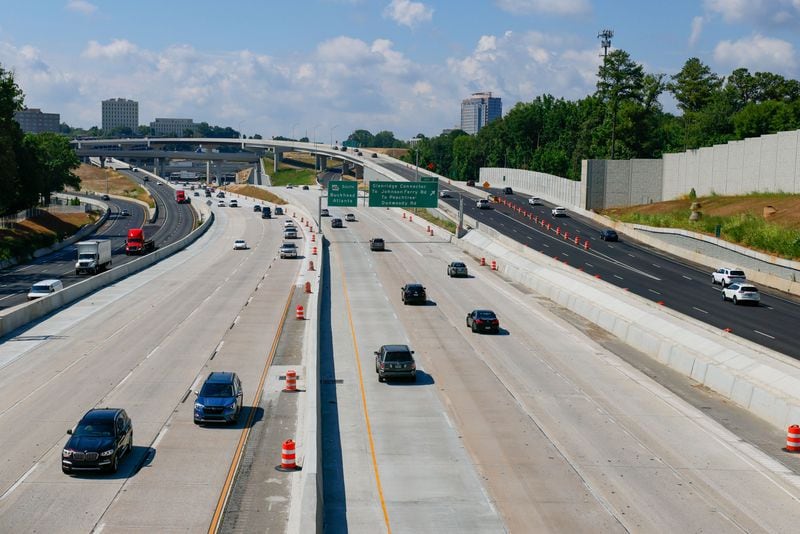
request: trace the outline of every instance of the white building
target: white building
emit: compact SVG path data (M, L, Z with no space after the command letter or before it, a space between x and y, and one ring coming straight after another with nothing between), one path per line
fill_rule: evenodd
M120 98L115 98L102 101L102 129L107 132L119 127L129 127L133 132L137 130L139 124L138 107L138 102L131 100Z
M183 136L186 130L195 130L196 126L192 119L174 118L157 118L149 124L152 131L152 135L157 137L170 135L179 136Z

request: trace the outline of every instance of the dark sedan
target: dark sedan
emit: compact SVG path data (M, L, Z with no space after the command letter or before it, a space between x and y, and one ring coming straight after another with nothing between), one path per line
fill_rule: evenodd
M618 241L618 235L615 230L609 229L605 229L600 232L600 239L606 241Z
M493 311L482 309L476 309L467 314L466 319L466 326L472 330L472 332L487 332L496 334L499 333L499 320Z
M402 300L404 304L424 304L427 302L426 289L421 284L415 283L405 284L401 289L402 295Z
M335 218L331 219L331 227L334 228L343 228L343 224L342 219L338 218Z
M132 450L132 442L133 432L131 420L123 409L104 408L89 410L74 428L67 431L70 436L62 451L62 471L66 474L70 474L75 471L91 470L98 471L116 472L121 458Z

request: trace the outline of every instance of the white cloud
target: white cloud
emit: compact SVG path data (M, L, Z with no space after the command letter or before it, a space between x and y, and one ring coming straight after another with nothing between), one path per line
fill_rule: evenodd
M433 9L420 2L416 2L409 0L392 0L384 10L384 16L393 20L399 24L412 28L421 23L432 21Z
M591 11L591 7L588 0L495 0L498 7L505 11L515 14L526 14L547 13L559 15L574 15L587 13Z
M122 39L117 39L107 45L103 45L93 40L89 42L87 47L81 55L89 59L116 59L125 56L133 55L138 53L138 47L129 41Z
M695 16L692 21L691 26L691 33L688 44L692 48L697 42L702 32L703 27L704 23L704 18L701 16Z
M704 0L706 12L721 16L726 23L746 23L764 27L796 25L800 23L800 1L796 0Z
M718 43L714 51L714 59L719 63L731 68L745 67L757 71L769 71L792 76L796 75L797 59L793 45L786 41L757 34L734 41L725 40Z
M91 15L93 13L97 10L97 6L85 0L69 0L66 5L66 9L77 12L87 15Z

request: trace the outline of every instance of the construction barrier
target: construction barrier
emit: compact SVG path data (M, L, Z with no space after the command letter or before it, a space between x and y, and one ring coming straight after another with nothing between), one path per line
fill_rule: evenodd
M790 452L800 452L800 425L792 425L788 427L787 438L787 443L786 450Z
M281 456L281 464L278 468L278 470L285 471L296 471L298 468L296 464L295 442L290 439L283 442Z
M497 271L497 264L496 260L492 260L491 265L491 270L495 271L496 269Z
M313 232L311 235L311 242L315 242L315 235Z
M589 250L589 241L587 240L585 240L583 246L585 250Z
M296 319L300 320L304 320L304 308L301 304L296 307Z
M485 266L486 264L486 262L485 257L481 257L480 262L480 266Z
M315 246L313 247L312 248L312 255L317 255L317 247Z
M311 284L308 280L305 284L304 289L305 287L305 293L312 293L311 286ZM311 264L309 268L309 270L312 270L313 264Z
M287 370L285 380L285 386L283 391L290 392L297 392L297 375L295 370Z
M309 264L308 271L314 271L315 269L313 261L309 261ZM310 292L309 290L308 292Z
M577 245L579 245L580 238L579 236L575 236L574 240L574 244Z

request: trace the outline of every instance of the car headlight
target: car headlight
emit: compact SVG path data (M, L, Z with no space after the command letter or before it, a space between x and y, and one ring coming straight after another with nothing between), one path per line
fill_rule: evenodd
M199 410L204 408L204 405L202 403L196 402L195 401L194 407Z
M235 401L226 406L227 409L235 409L236 407L236 403Z
M65 448L62 452L62 457L67 458L71 457L73 453L73 451Z
M100 456L107 457L112 455L116 452L115 451L114 449L109 449L111 450L104 451L100 453Z

